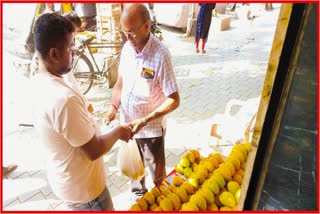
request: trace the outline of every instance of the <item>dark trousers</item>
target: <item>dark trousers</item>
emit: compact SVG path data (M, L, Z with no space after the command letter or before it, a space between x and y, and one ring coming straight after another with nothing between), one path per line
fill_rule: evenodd
M136 138L136 139L142 160L144 160L144 165L147 165L150 171L153 181L156 186L161 183L166 176L165 160L164 141L165 133L165 129L163 132L163 136L159 137L151 138ZM137 195L141 196L148 191L145 185L145 176L139 181L131 181L131 191Z

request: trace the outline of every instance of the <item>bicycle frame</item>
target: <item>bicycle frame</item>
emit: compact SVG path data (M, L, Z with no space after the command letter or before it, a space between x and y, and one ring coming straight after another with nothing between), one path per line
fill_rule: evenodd
M104 65L100 71L100 69L91 50L91 48L101 49L104 48L118 48L123 46L123 43L121 42L116 42L96 43L87 43L88 40L92 40L94 38L90 38L79 46L80 47L75 48L75 55L80 56L76 59L79 60L82 55L87 55L86 53L88 53L89 54L92 62L89 62L92 64L93 61L94 68L95 67L93 72L80 72L83 74L88 73L86 74L102 75L107 72L109 68L113 65L114 61L105 69L105 67ZM121 52L119 50L119 52L115 54L111 54L111 56L115 56L115 59L117 59L120 55ZM77 62L77 60L75 64L76 66ZM88 51L86 52L85 51L86 49Z
M100 70L98 65L92 53L91 48L95 48L99 49L104 48L118 48L123 46L123 43L121 42L110 42L108 43L90 43L86 45L85 44L86 49L87 49L92 61L93 61L94 65L97 70L98 71L94 71L94 74L98 74L102 75L106 72L108 71L109 67L110 67L114 64L112 62L110 66L109 64L106 70L104 65L101 70ZM116 58L119 57L120 53L121 52L119 52L115 54L111 54L116 56Z
M72 71L77 81L80 82L80 85L83 85L83 93L86 94L90 89L93 84L103 84L109 80L109 87L113 87L114 79L112 73L109 74L108 72L113 65L118 61L121 51L115 54L109 54L112 58L112 62L106 66L105 65L100 69L92 52L91 48L101 49L102 48L107 48L109 49L114 48L118 48L118 47L122 48L123 44L122 42L116 42L94 43L90 43L94 38L92 37L84 41L80 42L80 44L75 50L75 56L74 67ZM83 68L88 69L83 72ZM90 60L88 55L90 55Z

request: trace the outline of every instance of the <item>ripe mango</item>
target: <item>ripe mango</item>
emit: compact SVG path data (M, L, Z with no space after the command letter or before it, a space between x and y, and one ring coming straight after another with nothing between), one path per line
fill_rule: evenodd
M156 199L158 197L160 196L160 192L158 188L157 187L153 187L150 191Z
M233 150L229 156L233 156L239 160L241 164L242 162L243 164L243 162L245 158L245 157L241 151L237 150Z
M171 200L173 207L174 210L180 210L181 206L181 202L179 197L175 194L174 193L170 193L167 197L168 198Z
M128 209L131 211L141 211L142 210L139 205L135 203L136 204L134 204Z
M209 156L208 161L210 161L215 168L218 168L219 164L218 160L214 157L210 157Z
M219 197L219 199L222 204L231 208L235 206L236 202L233 194L227 191L223 192Z
M168 190L173 193L175 193L177 189L177 187L175 185L171 184L168 186Z
M148 208L148 204L146 200L142 198L138 198L140 199L137 199L136 203L138 204L142 211L143 210L147 210Z
M196 173L202 174L204 177L205 178L209 177L208 176L208 171L206 167L204 165L205 162L201 162Z
M169 211L173 210L173 206L171 200L167 198L163 198L165 199L161 200L159 205L162 210L165 211Z
M207 206L207 210L214 211L218 211L219 210L217 205L214 203L211 204Z
M209 173L213 172L214 168L215 169L213 164L208 160L204 161L204 164L203 164L205 168L206 168Z
M183 204L181 210L184 211L199 211L199 210L198 206L194 203L189 201L189 202Z
M236 181L240 186L242 184L243 180L242 176L240 174L236 173L235 174L232 178L233 181Z
M225 162L220 165L225 165L230 171L231 172L231 176L233 176L235 173L235 168L232 163L228 162Z
M190 169L191 168L193 172L197 171L198 165L197 163L193 163L190 165Z
M219 192L219 186L215 180L211 179L210 180L209 179L207 183L206 181L205 187L207 187L213 194L217 195Z
M176 192L176 194L179 198L182 203L183 203L187 202L188 198L188 195L185 189L180 187L179 187Z
M238 203L240 199L241 193L241 189L238 189L235 194L236 203Z
M185 181L181 186L181 187L185 189L188 195L189 195L193 194L195 190L199 187L198 180L195 178L188 178L186 183Z
M192 153L191 151L187 153L186 156L188 159L190 163L190 164L195 163L195 157L193 153L193 151Z
M143 197L143 199L145 199L149 205L153 204L155 202L155 198L153 194L150 192L146 192Z
M228 191L235 195L236 191L240 189L240 185L235 181L230 181L227 183L227 187Z
M230 170L226 167L225 166L223 167L218 166L220 167L214 171L214 174L221 174L226 181L230 181L232 177L231 174Z
M239 160L236 158L231 156L227 158L226 161L227 162L229 162L233 164L235 168L235 170L241 169L240 168L241 164Z
M230 211L233 209L227 206L222 206L221 208L220 206L220 211Z
M181 185L184 181L182 177L177 175L173 177L173 184L178 187L181 186Z
M156 200L158 205L159 204L160 204L161 201L166 198L164 195L160 195Z
M225 182L224 178L223 177L220 173L215 173L209 178L215 181L219 186L220 189L224 187L226 183ZM216 171L215 169L214 173Z
M184 168L179 162L175 167L175 171L178 173L183 174Z
M192 169L189 167L185 167L183 173L183 174L186 178L190 177L190 176L192 173Z
M159 206L158 206L153 210L156 211L162 211L161 207Z
M208 204L212 204L214 201L214 194L207 188L203 187L199 190L199 194L203 197L204 197L207 203Z
M240 169L235 172L237 173L241 176L242 176L243 178L245 173L243 169Z
M242 163L240 168L243 170L245 170L246 166L246 162L244 162Z
M209 155L211 156L209 157L214 157L219 163L220 164L224 162L224 160L221 154L219 153L214 153Z
M189 167L190 166L190 162L188 158L185 156L183 156L180 161L180 164L184 167Z
M154 203L149 206L149 210L153 211L158 207L157 203Z
M200 159L200 154L198 150L194 149L191 150L191 151L194 155L195 159Z
M160 187L162 194L162 195L166 196L170 193L172 192L167 188L169 187L164 186L160 186Z
M246 159L248 152L244 145L245 144L238 144L234 146L232 150L233 151L238 150L239 152L240 150Z
M190 202L192 202L196 204L198 206L199 210L206 210L207 204L207 203L204 197L197 193L193 195L190 198Z

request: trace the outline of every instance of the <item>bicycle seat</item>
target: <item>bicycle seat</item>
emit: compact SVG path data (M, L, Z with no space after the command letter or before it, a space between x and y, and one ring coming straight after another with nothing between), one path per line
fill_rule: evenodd
M88 45L90 42L94 40L94 37L90 37L90 38L83 40L79 40L80 43L84 45Z

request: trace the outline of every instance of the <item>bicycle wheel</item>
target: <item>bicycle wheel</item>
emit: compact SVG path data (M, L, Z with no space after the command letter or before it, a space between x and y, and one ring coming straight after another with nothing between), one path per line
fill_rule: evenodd
M85 95L91 88L93 84L94 73L93 75L94 70L92 65L89 59L82 53L81 53L78 55L76 54L73 66L73 70L72 71L75 78L80 88L81 92Z

